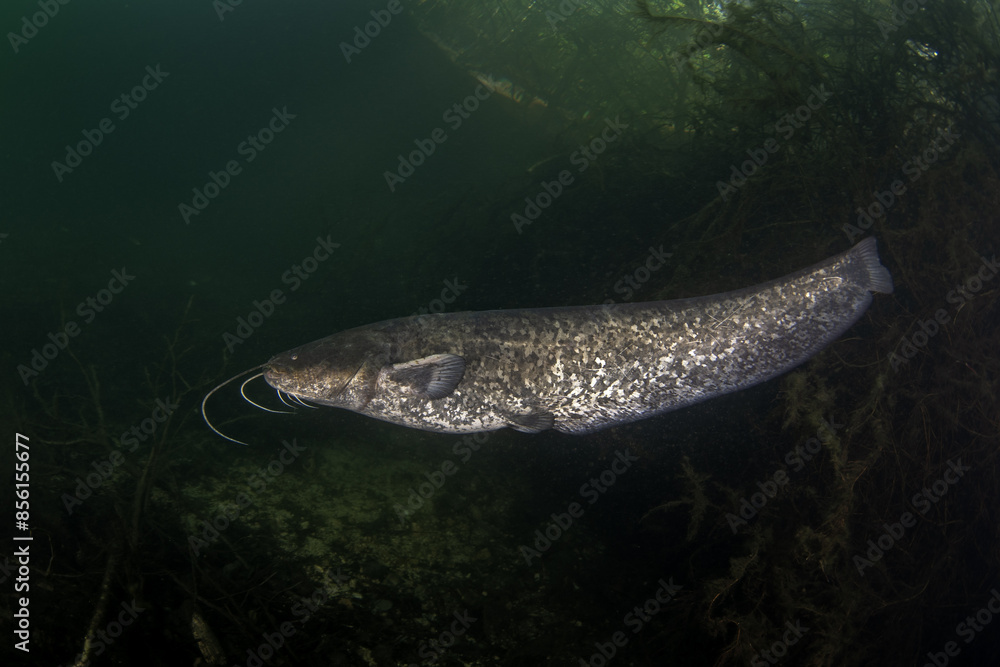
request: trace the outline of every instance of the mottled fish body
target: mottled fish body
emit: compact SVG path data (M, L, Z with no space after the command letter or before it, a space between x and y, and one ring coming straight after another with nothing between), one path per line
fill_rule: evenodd
M892 292L891 276L880 263L873 238L867 238L848 251L809 268L760 285L721 294L688 299L612 305L467 312L398 318L344 331L275 356L265 365L264 378L277 390L311 403L340 407L400 425L437 432L468 433L509 427L529 433L550 429L577 434L642 419L761 383L796 367L832 342L860 318L872 301L872 292Z

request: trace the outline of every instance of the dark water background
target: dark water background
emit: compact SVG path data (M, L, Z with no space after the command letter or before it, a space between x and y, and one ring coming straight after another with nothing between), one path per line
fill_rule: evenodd
M14 53L8 39L0 68L2 355L5 479L12 479L15 432L32 438L31 654L16 651L7 632L2 652L13 665L71 665L89 628L106 629L124 601L148 609L90 664L248 664L247 650L294 615L295 604L325 585L329 597L266 664L362 665L757 664L796 619L815 630L788 648L784 664L922 664L956 637L955 625L984 606L998 585L996 282L985 282L965 311L948 309L957 322L901 373L888 359L996 249L998 52L993 5L976 2L977 27L905 89L838 90L833 108L775 159L774 169L720 205L718 185L765 135L752 134L807 98L808 85L784 96L734 75L701 97L689 83L670 114L658 95L683 78L664 55L663 82L629 60L656 37L626 3L570 11L599 33L518 30L521 7L503 3L410 3L348 64L340 46L384 4L245 1L220 17L211 2L69 2ZM340 411L291 417L264 415L239 399L235 386L212 405L216 420L250 448L216 439L200 421L200 398L217 383L284 350L339 330L432 308L449 281L464 286L448 310L577 305L622 298L621 280L644 264L652 246L675 254L631 299L676 298L747 286L800 268L850 246L841 229L941 127L959 128L964 139L873 229L897 285L847 337L798 375L664 417L583 438L498 432L406 523L394 508L457 451L461 438L411 431ZM786 453L816 434L820 417L847 424L840 439L744 532L731 531L726 517L780 467ZM852 560L963 452L974 482L956 484L947 501L863 578ZM510 219L614 116L632 128L532 224L518 232ZM521 548L580 496L580 487L626 450L641 460L540 558L526 564ZM192 549L191 537L293 438L307 449L208 550ZM80 506L67 513L66 495L168 396L180 401L176 413ZM474 93L478 71L504 76L547 101L543 109L494 93L453 130L441 113ZM440 126L449 136L406 181L390 192L383 174ZM177 208L234 158L243 170L187 224ZM996 664L1000 618L993 618L949 664ZM288 299L230 353L223 338L276 288ZM108 116L116 127L60 182L51 166ZM19 370L71 319L82 332L25 383ZM106 287L114 269L136 276L90 324L76 306ZM125 119L116 118L111 101L140 83L149 67L169 73ZM662 578L684 587L634 633L622 616L657 593ZM294 292L281 277L316 248L318 236L340 245ZM236 148L268 124L276 108L295 116L251 163ZM464 609L478 620L436 659L425 650ZM541 52L552 33L592 56L575 70ZM843 73L856 65L833 34L816 59ZM38 5L18 0L0 9L0 28L15 32ZM14 626L18 597L5 570L0 627ZM867 95L900 112L893 124L859 111ZM834 3L845 27L854 8L885 17L878 3ZM599 653L617 630L629 637L606 661ZM684 47L691 34L670 34L664 54ZM351 583L331 585L322 572L342 571ZM688 15L696 9L665 5L653 12ZM807 60L787 51L772 62ZM941 3L947 17L963 3Z

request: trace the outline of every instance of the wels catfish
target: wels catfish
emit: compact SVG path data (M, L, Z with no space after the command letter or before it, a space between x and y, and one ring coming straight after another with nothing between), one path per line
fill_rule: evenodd
M277 355L261 367L263 377L281 396L307 406L336 406L399 425L443 433L467 433L509 428L532 434L550 429L565 433L581 434L646 418L752 386L789 371L820 351L856 322L869 307L873 292L892 293L893 285L888 271L879 261L874 238L866 238L851 249L811 267L756 286L711 296L641 303L452 313L398 318L346 330Z

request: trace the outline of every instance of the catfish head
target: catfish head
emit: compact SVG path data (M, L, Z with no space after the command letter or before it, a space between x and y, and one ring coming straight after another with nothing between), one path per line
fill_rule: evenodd
M380 369L388 362L390 346L388 336L378 331L354 329L338 333L276 355L265 364L263 375L268 384L279 391L299 399L323 405L360 410L370 401L375 392Z
M241 444L246 443L226 435L213 426L207 415L206 403L213 394L231 382L261 369L242 383L240 393L247 402L267 412L284 413L258 404L245 395L244 390L249 382L262 376L288 407L314 407L318 405L338 407L365 414L366 408L376 396L397 401L431 401L452 395L464 376L465 358L449 352L416 352L427 346L420 335L420 316L378 323L341 332L276 355L266 363L243 372L218 385L203 398L201 409L203 418L212 431L227 440Z

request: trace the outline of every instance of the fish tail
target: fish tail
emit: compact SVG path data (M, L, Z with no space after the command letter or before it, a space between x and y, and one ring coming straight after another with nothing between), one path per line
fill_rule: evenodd
M860 284L870 291L889 294L893 292L893 283L890 273L880 262L876 246L876 241L874 237L867 237L856 245L846 254L859 263L859 269L857 278Z

